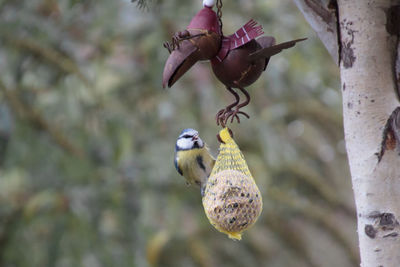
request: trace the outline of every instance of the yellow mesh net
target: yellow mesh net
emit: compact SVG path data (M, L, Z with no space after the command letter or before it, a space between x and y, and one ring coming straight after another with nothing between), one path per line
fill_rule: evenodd
M220 131L219 135L222 142L220 146L220 152L206 186L205 192L202 200L205 212L211 224L218 230L226 234L231 238L240 240L242 232L254 224L261 212L262 208L262 199L261 194L249 170L246 162L242 153L230 134L228 128L225 128Z

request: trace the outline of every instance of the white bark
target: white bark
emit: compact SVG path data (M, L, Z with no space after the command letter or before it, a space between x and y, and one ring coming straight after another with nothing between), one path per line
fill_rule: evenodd
M340 67L343 95L343 109L346 146L352 178L358 218L358 229L361 257L361 266L365 267L372 266L396 267L400 266L400 231L398 221L400 217L400 158L395 149L387 150L379 163L376 153L380 151L384 127L391 114L399 104L397 99L395 82L393 78L396 46L397 37L389 34L386 28L387 19L386 12L394 1L386 0L375 1L371 0L338 0L341 40L341 62Z
M321 12L322 0L293 0L297 5L332 55L332 47L339 47L339 58L343 97L343 111L346 146L352 178L354 194L357 208L358 230L361 258L361 267L400 267L400 150L400 129L393 129L400 125L400 114L395 124L388 123L397 118L393 116L400 113L398 94L400 84L400 0L337 0L338 14L339 23L337 27L337 31L333 32L328 27L323 33L323 28L328 26L330 20L322 20L320 15L334 12L326 10Z
M323 43L334 61L339 66L339 56L337 28L337 19L334 10L329 10L318 0L293 0L296 5L303 14L307 21L317 34L320 39Z

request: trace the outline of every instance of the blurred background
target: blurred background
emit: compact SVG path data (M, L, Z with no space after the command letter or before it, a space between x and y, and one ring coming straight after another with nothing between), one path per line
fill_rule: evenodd
M204 213L198 188L188 187L172 165L175 140L183 128L196 128L216 156L218 148L216 137L218 130L214 118L217 111L233 101L232 97L214 77L208 62L198 63L172 89L162 90L161 85L163 66L169 54L161 45L177 30L183 30L202 5L202 0L147 1L147 8L126 0L0 0L0 266L15 267L58 266L62 267L147 266L359 266L354 205L343 137L340 88L338 70L319 40L291 1L269 0L244 0L224 1L223 13L224 33L231 34L252 17L262 24L266 34L275 36L278 42L304 37L309 40L272 58L267 70L255 84L248 88L253 100L244 110L252 116L230 126L262 193L264 209L257 223L245 233L241 242L230 240L211 226Z

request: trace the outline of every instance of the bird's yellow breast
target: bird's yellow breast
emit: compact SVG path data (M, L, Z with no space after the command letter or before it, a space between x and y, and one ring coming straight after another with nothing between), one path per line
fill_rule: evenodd
M199 184L206 181L211 171L214 164L214 160L209 153L205 147L202 148L187 150L178 151L177 154L178 161L178 165L182 172L184 176L190 184L194 183Z

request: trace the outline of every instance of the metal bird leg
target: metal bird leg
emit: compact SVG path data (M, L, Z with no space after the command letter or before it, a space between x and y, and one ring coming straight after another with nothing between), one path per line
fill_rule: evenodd
M217 126L218 125L222 125L220 126L225 127L226 121L227 121L226 116L227 113L229 113L233 112L232 109L234 107L239 103L240 99L239 95L230 87L227 86L226 88L229 92L233 94L235 98L235 102L234 102L223 109L220 110L216 115ZM239 121L239 118L238 119Z
M225 125L230 116L231 117L231 123L233 123L235 117L237 120L239 124L240 122L240 120L238 115L241 114L248 118L250 118L250 116L246 113L242 111L240 111L241 108L248 105L250 101L250 96L248 92L243 88L242 87L238 87L239 90L246 96L246 100L240 104L238 105L236 105L236 109L234 111L230 111L229 113L225 115Z
M230 117L231 118L231 122L232 124L234 120L236 117L237 122L240 123L240 118L239 116L240 114L248 118L250 118L250 116L246 113L242 111L240 111L241 108L249 104L250 100L250 96L247 91L243 88L242 87L238 87L239 90L246 96L246 100L240 104L239 105L240 98L237 92L235 92L232 88L227 86L227 90L231 92L235 97L235 102L229 105L225 108L220 110L216 115L216 116L217 125L222 125L220 126L225 127L225 126ZM232 110L233 107L236 107L235 110Z

